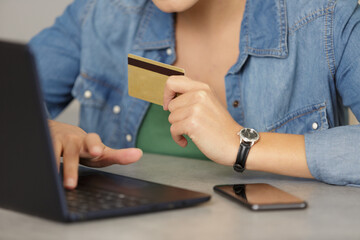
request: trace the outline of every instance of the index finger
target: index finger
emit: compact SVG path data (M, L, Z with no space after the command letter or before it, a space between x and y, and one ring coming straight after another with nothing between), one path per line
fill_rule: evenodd
M185 76L178 76L174 75L176 76L171 76L167 79L164 90L163 105L163 109L165 110L169 110L168 106L170 102L177 94L181 94L192 91L201 90L210 90L209 86L205 83L197 81L192 80L189 78Z
M80 150L80 146L74 142L70 142L64 146L63 161L64 186L68 189L73 189L77 186L78 174L79 156Z

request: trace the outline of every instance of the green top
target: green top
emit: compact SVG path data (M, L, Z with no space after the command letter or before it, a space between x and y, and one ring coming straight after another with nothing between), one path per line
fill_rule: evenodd
M188 141L188 145L184 148L181 147L175 143L171 136L170 129L171 124L168 121L169 111L164 111L162 106L151 104L147 112L145 117L139 130L137 139L136 146L144 151L144 152L161 154L200 159L209 160L197 147L191 140L188 136L185 136Z

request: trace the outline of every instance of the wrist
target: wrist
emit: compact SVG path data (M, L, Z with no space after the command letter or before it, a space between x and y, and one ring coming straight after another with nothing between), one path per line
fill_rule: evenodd
M261 148L261 144L263 140L262 137L262 133L259 133L260 138L259 139L257 143L255 144L254 145L249 152L245 166L245 169L248 170L256 170L258 169L258 165L259 163L257 162L259 158L259 149Z
M236 134L241 131L244 127L240 126L239 126L233 131L232 136L232 140L230 143L230 147L228 151L227 152L226 158L227 160L225 164L223 165L232 166L235 164L239 148L239 136Z
M260 136L258 132L254 129L248 128L242 128L237 134L239 137L239 146L235 162L233 166L234 170L238 172L242 172L245 170L248 157L249 153L252 148L259 140Z

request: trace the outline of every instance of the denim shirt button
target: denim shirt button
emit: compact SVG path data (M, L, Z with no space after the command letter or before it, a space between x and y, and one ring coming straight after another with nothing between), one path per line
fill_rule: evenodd
M166 51L167 55L172 55L172 49L170 48L169 47Z
M132 140L132 136L129 134L127 134L126 137L127 142L131 142Z
M318 128L319 127L317 122L314 122L312 125L313 130L317 130Z
M233 103L233 107L236 108L239 106L239 101L237 100L236 99Z
M113 113L115 114L119 114L121 110L120 106L116 105L113 107Z
M92 92L90 90L86 90L84 93L84 97L88 99L92 97Z

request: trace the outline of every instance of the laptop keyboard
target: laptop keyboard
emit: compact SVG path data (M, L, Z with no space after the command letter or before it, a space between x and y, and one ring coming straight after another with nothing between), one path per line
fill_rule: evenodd
M68 205L69 212L80 213L93 212L113 209L117 209L127 207L131 207L140 205L144 205L150 202L146 199L127 195L117 192L90 187L80 186L73 190L66 190L66 197Z

